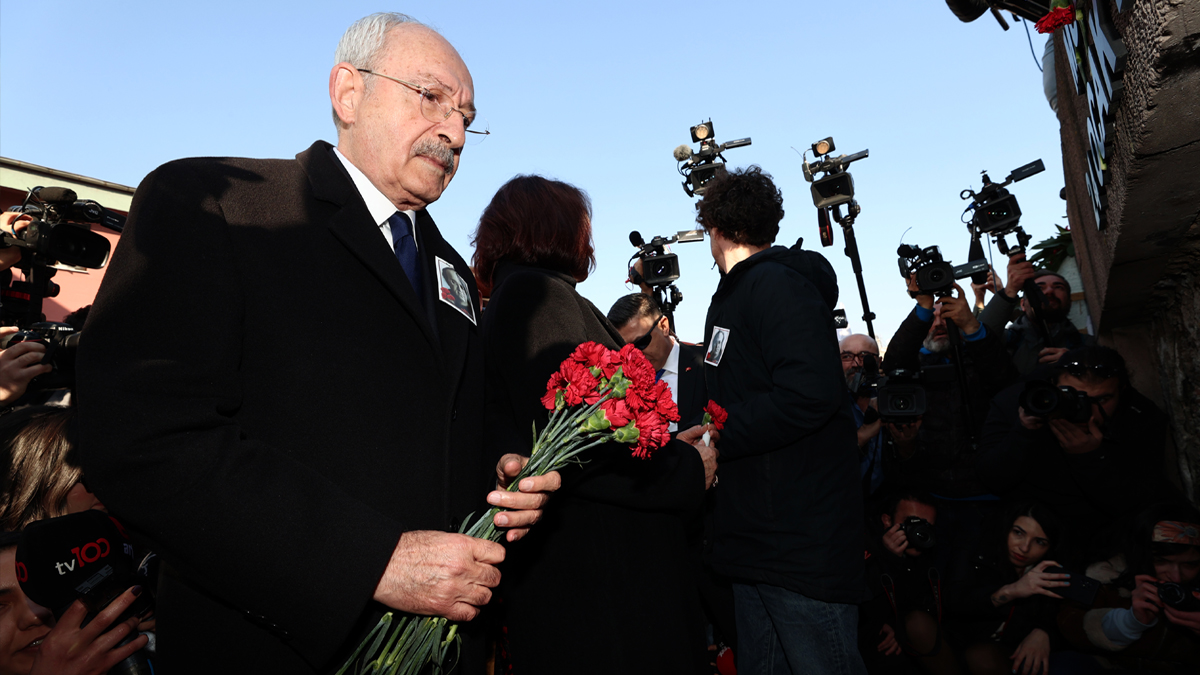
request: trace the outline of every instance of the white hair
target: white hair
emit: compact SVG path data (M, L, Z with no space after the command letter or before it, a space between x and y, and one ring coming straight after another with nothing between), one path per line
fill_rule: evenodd
M346 62L359 69L376 70L378 65L386 50L387 45L386 36L391 29L404 24L424 27L433 30L419 21L405 14L390 12L380 12L362 18L356 21L345 31L336 48L334 56L334 64ZM374 78L367 78L365 82L365 95L370 95L374 84ZM334 109L333 119L339 131L345 127Z

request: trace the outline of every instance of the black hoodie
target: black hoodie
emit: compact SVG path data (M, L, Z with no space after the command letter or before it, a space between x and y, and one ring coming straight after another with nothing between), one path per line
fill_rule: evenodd
M709 361L705 368L709 395L730 414L719 442L720 460L713 567L736 580L776 585L825 602L856 603L863 599L862 510L855 428L841 368L832 312L838 297L836 277L829 263L818 253L775 246L736 264L720 283L708 311L705 334L711 347L715 328L728 329L718 366Z

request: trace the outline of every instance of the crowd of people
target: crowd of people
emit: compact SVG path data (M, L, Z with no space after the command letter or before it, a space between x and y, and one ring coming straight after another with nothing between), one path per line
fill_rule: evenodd
M540 176L518 175L500 187L480 216L470 264L442 238L429 211L455 174L475 116L473 80L457 51L435 31L403 15L376 13L353 24L338 45L329 85L338 144L316 143L292 160L192 159L164 164L143 181L80 344L71 396L53 396L36 385L48 371L44 345L27 341L0 351L0 675L98 675L142 657L163 673L324 673L337 671L385 612L394 610L461 621L453 672L533 674L644 673L987 673L1196 672L1200 659L1199 516L1165 476L1165 416L1131 386L1123 359L1069 323L1070 283L1015 256L1001 288L994 273L970 306L962 289L935 295L904 279L915 306L882 353L868 335L836 336L837 278L816 252L776 245L784 198L768 174L755 166L714 176L695 208L721 279L707 312L702 345L682 341L648 287L601 311L576 290L595 267L590 201L580 188ZM640 349L679 409L671 440L647 459L606 452L556 472L515 481L549 415L540 399L559 364L584 342ZM109 515L124 546L76 550L80 566L112 548L138 570L103 602L37 603L34 544L55 523L78 526L98 511ZM493 506L501 544L455 533L468 514ZM889 381L919 386L922 406L904 413L888 405ZM312 332L312 308L328 323L352 328L343 342ZM728 415L714 424L704 413L711 400Z

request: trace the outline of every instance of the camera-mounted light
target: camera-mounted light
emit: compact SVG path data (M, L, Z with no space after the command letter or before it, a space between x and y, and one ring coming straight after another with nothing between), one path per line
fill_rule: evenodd
M690 128L692 142L700 142L710 140L714 137L714 131L711 120L692 127Z
M834 142L832 137L828 137L812 144L812 149L815 155L819 156L829 154L835 150Z

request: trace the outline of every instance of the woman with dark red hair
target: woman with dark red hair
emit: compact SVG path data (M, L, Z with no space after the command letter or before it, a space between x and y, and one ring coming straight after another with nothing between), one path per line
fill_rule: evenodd
M563 485L546 509L539 525L510 549L503 567L502 596L510 662L517 675L611 673L694 674L706 665L703 620L685 548L683 520L698 510L715 471L715 454L699 440L704 428L694 427L644 461L626 452L597 447L586 464L562 470ZM501 187L483 213L473 241L476 247L473 263L481 294L490 298L482 319L487 365L488 431L496 458L509 452L528 454L532 426L545 426L548 412L539 403L549 377L579 344L591 340L616 350L624 341L602 312L574 289L595 268L588 197L572 185L536 176L517 176Z

